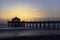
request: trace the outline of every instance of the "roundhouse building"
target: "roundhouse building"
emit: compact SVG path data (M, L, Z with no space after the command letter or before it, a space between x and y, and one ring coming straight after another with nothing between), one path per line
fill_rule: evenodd
M21 21L19 18L15 17L14 19L13 17L11 21L8 21L8 27L19 27L30 28L34 28L35 29L36 28L41 29L39 28L44 29L48 29L46 28L50 29L52 28L55 29L55 28L58 29L60 28L60 21L40 21L34 22L28 21L30 22L25 21Z
M20 19L16 17L14 18L10 21L8 21L8 26L13 27L20 27Z

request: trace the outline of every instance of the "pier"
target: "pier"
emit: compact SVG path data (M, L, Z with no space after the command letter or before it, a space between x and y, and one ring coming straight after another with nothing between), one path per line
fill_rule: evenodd
M8 27L22 27L27 28L31 29L29 28L36 29L60 29L60 21L43 21L31 22L27 21L29 22L25 21L20 21L20 19L16 17L11 20L13 21L8 21Z

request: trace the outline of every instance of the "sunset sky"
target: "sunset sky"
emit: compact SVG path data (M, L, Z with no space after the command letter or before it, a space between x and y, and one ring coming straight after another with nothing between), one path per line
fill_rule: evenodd
M10 19L16 16L21 19L23 20L27 20L35 18L49 17L60 17L60 0L0 0L0 19Z

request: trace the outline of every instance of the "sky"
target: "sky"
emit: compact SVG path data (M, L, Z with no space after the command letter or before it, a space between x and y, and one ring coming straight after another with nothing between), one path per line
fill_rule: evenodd
M15 17L16 16L21 19L23 20L27 20L36 18L49 17L60 17L60 0L0 0L0 19L10 19Z

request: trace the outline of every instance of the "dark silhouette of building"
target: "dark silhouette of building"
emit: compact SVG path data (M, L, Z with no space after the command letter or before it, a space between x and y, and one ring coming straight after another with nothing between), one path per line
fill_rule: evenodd
M14 18L10 21L8 21L8 26L11 27L20 27L20 19L16 17Z
M44 29L46 29L51 28L49 29L53 28L56 29L54 28L59 29L60 27L60 21L42 21L32 22L22 21L18 18L16 17L14 18L10 21L8 21L8 27L18 27L31 28L36 28L41 29L39 28Z

